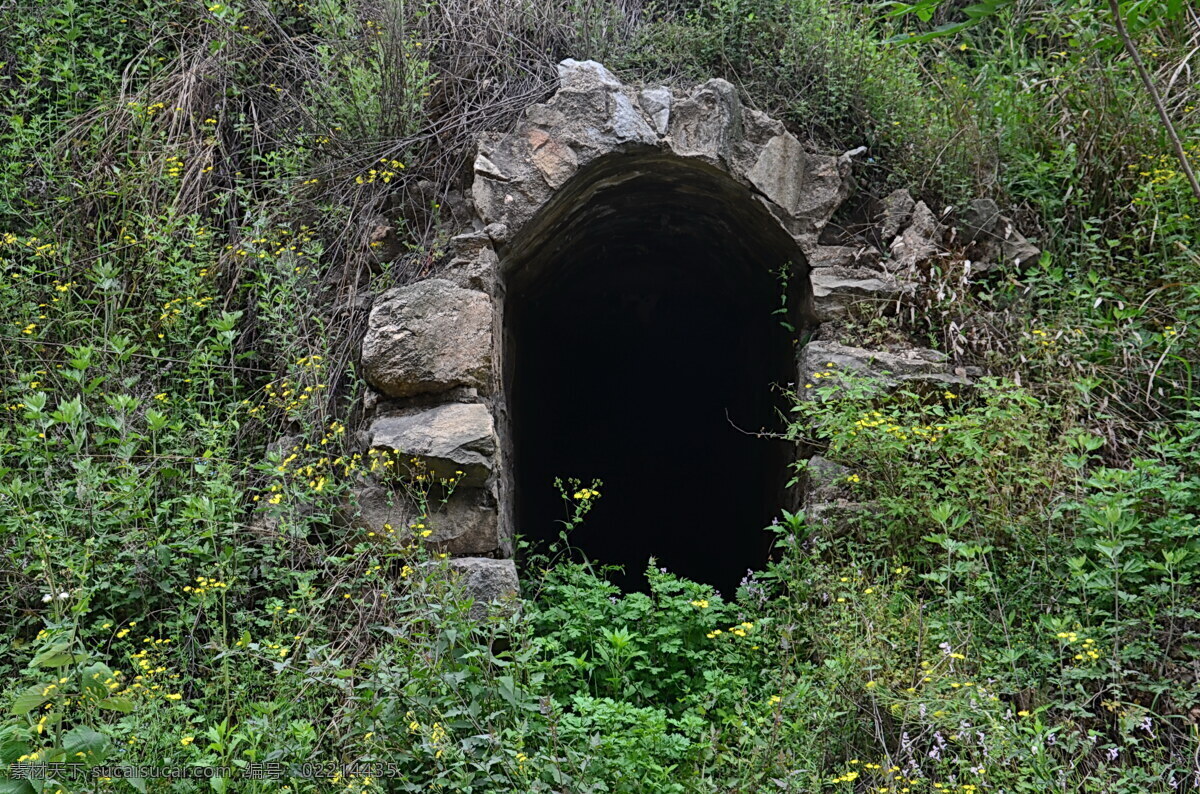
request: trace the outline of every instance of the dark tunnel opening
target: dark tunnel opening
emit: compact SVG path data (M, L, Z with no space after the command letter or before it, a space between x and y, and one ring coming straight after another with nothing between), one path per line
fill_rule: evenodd
M595 563L624 566L612 579L627 589L645 588L644 571L650 556L673 573L711 584L731 596L747 570L763 566L772 538L763 529L781 508L791 447L783 442L755 435L762 429L779 430L786 402L774 385L794 381L794 333L780 322L796 323L801 295L785 295L778 270L800 258L791 240L747 190L714 169L652 155L639 158L607 158L593 174L579 174L543 211L541 244L510 264L505 306L505 352L516 531L538 542L556 539L567 510L553 483L555 477L602 480L601 496L570 542Z

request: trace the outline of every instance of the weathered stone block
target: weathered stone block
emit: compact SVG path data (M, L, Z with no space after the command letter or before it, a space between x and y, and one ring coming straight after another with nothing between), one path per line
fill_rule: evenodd
M404 397L468 386L486 393L490 387L493 352L493 307L489 296L479 291L463 289L445 279L429 279L384 293L371 311L362 348L362 364L365 378L378 390L391 397Z
M430 504L431 514L422 522L433 534L424 541L433 551L458 555L489 554L499 549L498 514L487 493L476 489L455 489L445 504ZM377 484L368 484L355 489L354 498L343 511L350 526L373 532L381 538L406 531L421 518L419 510L406 495Z
M877 379L888 387L911 381L924 381L948 385L966 385L971 382L965 377L951 372L948 358L944 353L924 348L912 348L896 352L851 347L832 341L813 341L801 350L798 366L799 383L812 383L814 372L824 375L828 373L847 372Z
M665 135L669 127L670 113L673 98L669 89L664 87L646 88L639 94L639 102L642 109L649 118L659 136Z
M928 206L923 202L917 202L912 212L910 225L897 237L891 243L892 258L887 264L888 269L895 272L912 269L920 262L934 255L939 251L944 230Z
M674 152L682 156L703 158L713 164L727 164L734 146L741 136L741 104L734 85L716 77L695 88L689 96L674 103L670 116L669 145Z
M578 170L578 158L573 149L563 141L555 138L541 128L533 128L526 133L531 153L531 160L551 188L558 189Z
M489 246L482 248L470 256L453 258L441 273L442 277L463 289L478 291L490 295L495 294L498 258L494 250Z
M850 473L846 467L829 460L819 455L814 455L806 461L804 468L806 491L806 504L812 504L831 501L841 495L844 490L845 479Z
M860 268L847 268L834 266L814 269L810 272L813 302L813 315L818 322L826 322L846 317L852 306L874 304L878 308L889 310L888 304L893 304L907 292L913 289L911 285L882 272Z
M1037 261L1041 252L1016 230L1011 220L1001 214L998 206L992 199L978 199L971 202L963 212L962 227L968 247L968 255L973 261L973 269L982 272L988 272L1002 264L1029 265Z
M474 601L470 611L471 617L479 620L487 615L491 604L498 601L504 604L505 611L511 611L512 603L519 591L519 583L514 561L474 557L464 557L450 560L449 565Z
M877 249L869 245L859 245L857 246L817 246L806 252L809 266L813 268L837 267L850 268L862 267L873 268L879 264L882 255Z
M829 502L822 502L806 505L805 516L809 526L833 537L843 536L849 534L859 527L863 521L878 513L878 508L873 504L865 504L842 499Z
M497 443L492 415L488 408L481 404L453 403L401 416L386 416L374 420L369 429L371 447L391 450L403 459L415 456L426 466L431 476L442 478L460 476L461 487L483 487L491 474ZM456 475L455 471L462 471L464 475Z
M769 199L792 214L800 204L807 187L805 177L805 154L799 141L788 132L769 140L759 154L757 161L747 174L749 181Z
M888 245L911 220L915 206L915 202L909 192L903 189L898 189L889 194L883 201L883 216L879 225L879 235L882 245Z
M851 172L851 161L848 153L840 156L807 154L805 158L805 170L803 178L803 190L798 193L795 205L789 208L791 212L800 223L802 231L811 230L818 231L824 227L837 209L850 195L855 187Z

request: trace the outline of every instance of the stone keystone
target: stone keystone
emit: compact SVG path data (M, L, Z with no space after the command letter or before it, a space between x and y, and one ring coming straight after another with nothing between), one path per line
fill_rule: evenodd
M459 288L447 279L429 279L384 293L371 312L362 347L362 364L366 380L389 397L407 397L424 393L440 392L461 386L472 387L486 393L491 386L493 309L489 296L481 292Z

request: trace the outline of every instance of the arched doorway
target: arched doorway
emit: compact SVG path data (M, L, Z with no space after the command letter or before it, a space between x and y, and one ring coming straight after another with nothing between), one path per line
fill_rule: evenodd
M606 155L581 168L522 230L506 251L500 267L504 294L502 360L515 529L540 542L557 537L566 510L552 483L555 477L603 480L602 497L571 541L595 562L624 565L623 586L644 586L643 570L650 556L675 573L715 585L729 595L747 570L765 562L770 539L761 529L779 511L791 446L757 434L762 429L779 429L785 402L772 386L794 380L794 343L807 281L802 257L793 240L750 189L708 164L651 149ZM789 290L779 275L790 267Z

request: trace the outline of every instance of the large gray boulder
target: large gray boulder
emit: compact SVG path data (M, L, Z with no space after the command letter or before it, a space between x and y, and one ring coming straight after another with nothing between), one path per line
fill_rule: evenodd
M471 387L485 393L490 388L493 344L493 305L489 295L475 290L464 289L445 279L430 279L385 292L372 309L362 347L362 366L367 382L389 397L407 397L420 394L445 391L460 386Z
M431 476L443 479L457 477L459 487L483 487L491 476L497 444L492 414L485 405L469 403L451 403L400 416L384 416L373 421L368 432L372 448L390 450L402 464L415 456Z

